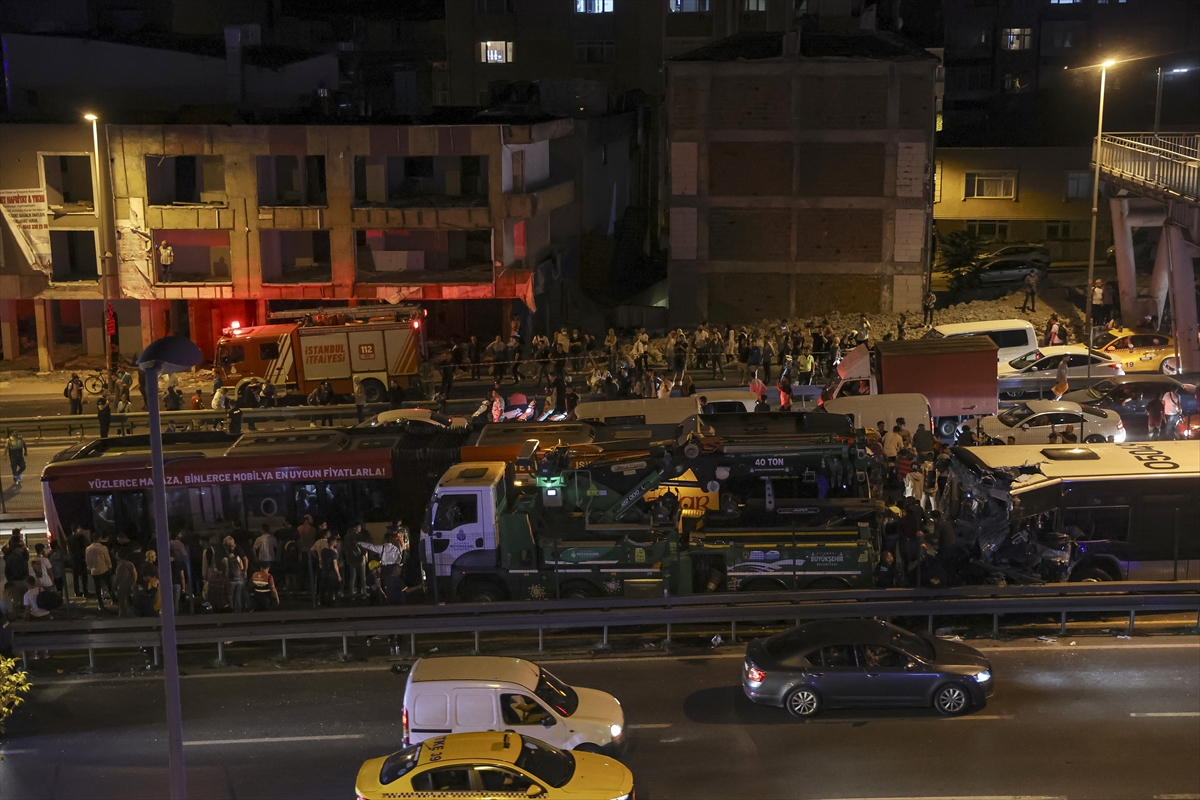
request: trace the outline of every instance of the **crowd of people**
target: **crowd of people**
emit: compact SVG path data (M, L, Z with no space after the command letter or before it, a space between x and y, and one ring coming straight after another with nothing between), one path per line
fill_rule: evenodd
M176 613L265 611L281 607L281 599L289 596L323 607L354 600L380 604L415 603L424 599L425 573L418 557L411 552L408 530L399 520L388 527L382 544L375 544L359 521L338 532L307 514L299 525L288 524L273 530L265 523L256 534L237 530L217 539L179 530L173 534L169 546L170 598ZM31 554L20 529L15 529L0 552L0 611L5 618L42 619L65 606L94 604L100 612L114 608L120 617L153 616L159 612L164 595L160 590L157 552L121 531L90 533L77 526L65 540L55 539L48 546L38 543Z

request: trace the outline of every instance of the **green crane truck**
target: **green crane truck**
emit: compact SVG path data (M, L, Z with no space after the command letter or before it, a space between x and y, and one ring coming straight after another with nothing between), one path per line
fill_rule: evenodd
M873 524L880 505L868 499L861 434L747 441L721 440L701 427L642 456L600 459L578 469L569 468L569 455L551 450L535 460L536 441L516 463L481 462L458 464L446 472L434 493L422 532L426 560L432 564L441 598L474 601L678 594L712 591L868 586L874 575L876 546ZM721 496L721 505L708 511L681 510L676 487L694 480L701 489Z

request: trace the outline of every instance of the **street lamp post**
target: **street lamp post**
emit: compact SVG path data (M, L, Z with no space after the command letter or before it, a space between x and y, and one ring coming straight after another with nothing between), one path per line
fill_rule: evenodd
M99 275L102 293L102 323L106 376L106 387L112 373L111 344L108 329L108 314L109 304L107 270L107 262L110 254L105 250L106 237L103 230L105 222L102 209L104 205L100 199L101 185L100 155L98 137L98 116L93 113L86 113L83 118L91 123L93 136L94 172L93 202L102 228L101 243L100 273Z
M151 342L138 359L138 367L144 371L147 389L154 394L147 401L152 470L152 495L154 511L162 628L162 639L169 753L171 800L186 800L186 776L183 747L181 701L170 556L170 546L166 507L164 466L158 396L158 379L161 374L184 371L201 362L202 354L197 345L188 338L180 336L167 336Z
M1105 91L1107 69L1115 64L1114 60L1106 60L1101 65L1101 74L1097 131L1094 152L1095 166L1093 180L1090 238L1087 280L1085 291L1085 322L1088 332L1088 350L1086 362L1087 384L1091 386L1092 368L1092 353L1094 341L1093 306L1095 257L1097 233L1098 195L1100 176L1101 142L1103 127ZM1080 439L1085 440L1086 415L1081 421Z

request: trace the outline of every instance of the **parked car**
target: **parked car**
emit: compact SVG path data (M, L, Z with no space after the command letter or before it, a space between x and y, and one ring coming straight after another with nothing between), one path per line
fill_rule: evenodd
M749 642L742 671L743 691L752 702L785 708L793 717L809 718L828 708L862 706L932 706L943 715L956 715L984 706L994 687L991 663L985 656L969 646L907 631L892 624L876 620L852 619L811 622L770 637Z
M1013 243L979 256L980 262L1005 258L1017 258L1039 263L1045 265L1049 265L1051 261L1051 255L1049 249L1043 245L1028 243Z
M1175 438L1179 439L1194 440L1200 439L1200 413L1196 413L1183 416L1176 425L1174 430Z
M1069 425L1081 442L1097 443L1111 440L1117 443L1125 442L1126 431L1117 413L1099 408L1083 407L1076 403L1059 401L1027 400L1019 403L997 414L978 418L975 424L984 436L1004 444L1010 436L1015 438L1017 444L1047 444L1051 432L1063 433Z
M1057 370L1063 358L1067 359L1067 372L1068 382L1088 376L1090 360L1092 377L1099 378L1124 374L1120 361L1108 354L1092 350L1090 356L1086 345L1060 345L1039 348L998 366L998 390L1001 396L1011 399L1034 395L1043 396L1057 383Z
M534 738L510 732L496 732L444 735L411 746L387 756L368 760L360 767L355 786L357 797L363 800L410 797L438 797L486 800L509 797L573 800L635 800L632 771L614 759L595 754L565 751Z
M944 324L933 327L920 338L927 339L954 338L966 336L987 336L998 346L997 357L1000 362L1007 362L1037 348L1038 337L1030 321L1021 319L1009 319L977 322Z
M990 285L1022 281L1028 274L1034 273L1040 281L1048 275L1043 263L1022 259L1002 258L981 263L978 275L981 284Z
M1075 402L1085 406L1105 409L1117 413L1125 427L1128 439L1143 439L1148 435L1147 408L1150 401L1172 390L1176 391L1184 416L1197 413L1195 394L1195 387L1165 375L1135 374L1108 378L1090 387L1070 392L1062 397L1063 401Z
M1121 360L1124 372L1161 372L1166 373L1172 368L1168 360L1174 356L1174 340L1170 335L1156 332L1141 332L1126 328L1122 328L1104 332L1097 337L1093 343L1094 348Z
M617 698L596 689L569 686L538 665L522 659L482 656L420 658L412 665L405 688L402 718L404 743L415 743L441 734L510 729L522 734L533 734L560 747L619 755L625 744L623 710Z

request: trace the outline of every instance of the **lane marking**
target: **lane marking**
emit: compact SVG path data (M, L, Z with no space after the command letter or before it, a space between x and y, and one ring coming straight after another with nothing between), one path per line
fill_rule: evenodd
M627 726L627 728L632 730L647 729L663 729L672 727L672 723L647 723L645 724L632 724Z
M994 720L1008 720L1013 719L1013 715L964 715L955 717L882 717L860 718L813 719L805 720L800 724L847 724L900 722L937 721L942 722L946 721L979 720L989 721ZM879 800L890 800L885 797Z
M1066 796L1045 796L1011 795L968 796L958 795L952 796L930 796L908 797L871 797L849 798L827 798L824 800L1067 800Z
M956 795L952 796L931 796L909 797L871 797L849 798L827 798L824 800L1067 800L1066 796L1044 796L1010 795L971 796Z
M15 749L0 751L0 757L5 757L10 755L38 753L38 750L34 748L28 748L26 749Z
M279 743L342 740L364 739L366 734L343 734L341 735L325 735L305 736L252 738L213 740L185 741L183 746L210 746Z
M1200 794L1162 794L1154 796L1154 800L1200 800Z
M1141 713L1130 713L1130 717L1200 717L1200 712L1143 712Z

